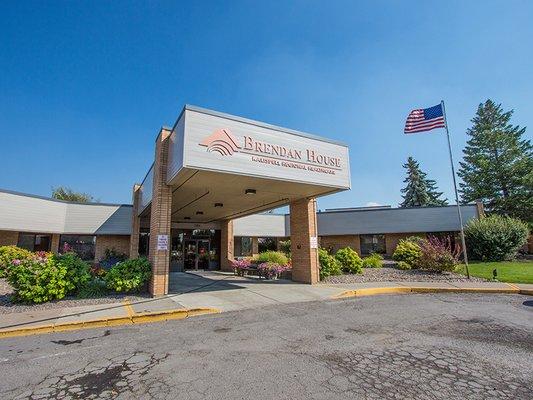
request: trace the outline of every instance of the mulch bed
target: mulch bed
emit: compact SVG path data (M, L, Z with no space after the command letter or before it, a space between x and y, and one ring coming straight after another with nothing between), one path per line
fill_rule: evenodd
M465 282L469 281L466 276L451 272L442 272L444 273L420 270L400 270L387 265L381 268L364 268L362 274L350 274L326 277L321 283L354 283L377 282L392 282L396 281L409 282ZM471 277L470 282L486 282L484 278Z
M149 298L149 294L137 294L133 295L129 294L111 294L107 296L98 298L80 299L73 297L66 297L60 300L39 304L25 304L15 303L11 301L11 296L13 293L13 289L5 279L0 278L0 314L5 314L32 311L68 308L71 307L104 304L120 302L126 298L133 301Z

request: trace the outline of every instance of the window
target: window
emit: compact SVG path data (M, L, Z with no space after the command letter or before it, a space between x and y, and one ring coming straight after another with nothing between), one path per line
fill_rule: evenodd
M251 256L252 254L252 238L250 237L235 237L234 240L234 256L237 257Z
M385 239L385 234L374 234L372 235L360 235L360 243L361 253L364 254L378 253L383 254L386 252Z
M51 235L40 234L36 234L20 233L19 236L17 246L25 249L31 251L45 251L47 252L51 250Z
M96 236L90 235L60 235L60 245L59 250L63 252L66 244L70 248L76 253L84 260L94 260L95 254L95 250Z
M258 238L258 249L259 253L261 253L267 251L275 251L277 250L277 246L276 239L271 237L267 237L269 238Z

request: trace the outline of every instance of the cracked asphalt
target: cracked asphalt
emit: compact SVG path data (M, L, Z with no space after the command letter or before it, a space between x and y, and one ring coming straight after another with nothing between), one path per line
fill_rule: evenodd
M9 399L355 399L533 399L533 300L524 296L512 295L419 294L369 297L343 300L272 306L267 308L204 316L178 321L7 339L0 340L0 399Z

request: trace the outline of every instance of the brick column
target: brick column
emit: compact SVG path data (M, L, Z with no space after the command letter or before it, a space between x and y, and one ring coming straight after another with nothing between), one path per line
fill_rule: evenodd
M230 272L233 271L233 267L231 263L234 259L234 245L233 224L233 220L222 220L221 223L221 255L220 253L221 261L221 270Z
M139 247L140 225L140 218L138 215L140 199L140 185L136 183L133 187L132 201L133 205L132 210L132 226L130 239L129 254L129 258L138 258L139 254Z
M58 234L53 234L51 240L51 251L56 254L60 251L59 246L60 235Z
M252 237L252 255L254 256L259 254L259 248L258 237Z
M172 131L162 128L156 140L155 158L153 174L153 187L151 209L149 250L149 257L152 267L152 278L150 284L150 293L154 296L164 295L168 293L168 281L170 253L171 216L172 198L172 191L170 186L166 185L169 136ZM158 235L167 235L168 241L168 246L167 250L157 250Z
M318 249L310 247L310 237L317 237L316 199L302 199L290 203L290 221L291 243L292 271L292 281L314 284L319 281Z

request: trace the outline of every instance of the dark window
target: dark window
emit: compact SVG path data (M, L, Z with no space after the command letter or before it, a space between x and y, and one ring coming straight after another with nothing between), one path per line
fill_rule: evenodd
M234 256L236 257L240 257L251 256L252 254L252 238L250 237L235 237L234 240Z
M34 234L20 233L19 236L17 246L31 251L45 251L47 252L51 250L51 236L43 234Z
M150 234L149 229L147 229L141 228L139 238L139 255L142 256L148 257L149 253L149 246Z
M60 235L60 244L59 251L61 252L65 251L65 246L70 249L76 253L84 260L94 260L95 254L95 250L96 236L88 235Z
M277 250L277 246L276 239L274 238L268 237L270 238L258 238L258 249L259 253L261 253L267 251L275 251Z
M360 243L361 253L367 255L367 254L376 253L384 254L386 252L385 239L385 235L381 234L375 234L371 235L360 235Z

